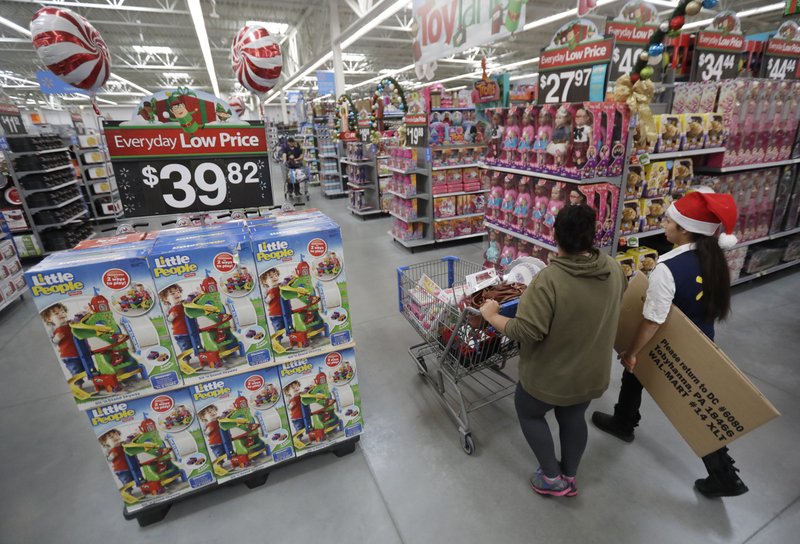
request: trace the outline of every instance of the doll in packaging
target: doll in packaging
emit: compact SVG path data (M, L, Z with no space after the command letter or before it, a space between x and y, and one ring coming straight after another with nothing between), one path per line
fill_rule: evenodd
M522 117L522 127L521 134L517 150L517 157L516 166L521 167L525 167L531 162L530 157L534 142L535 134L532 117L532 107L528 107L525 111Z
M501 206L500 220L500 224L509 225L513 223L513 213L517 195L515 180L513 174L508 174L505 179L505 187L504 194Z
M542 235L543 230L543 222L549 203L549 190L546 180L539 180L536 186L530 225L529 230L534 236Z
M498 162L505 130L504 126L502 110L498 109L491 113L491 122L487 127L485 140L488 144L486 159L487 163L494 165Z
M572 118L570 112L565 106L561 106L557 111L555 121L555 127L552 133L552 138L547 147L547 152L552 158L552 164L558 168L562 167L566 164L570 146L572 123Z
M517 239L511 236L505 236L505 241L500 258L500 269L503 270L512 262L517 258L517 249L518 243Z
M509 113L505 130L502 147L501 162L503 165L511 167L515 165L515 159L521 131L520 120L516 108L514 108Z
M515 231L523 233L531 212L532 198L530 191L530 178L524 176L519 180L518 194L513 213L515 221L512 227Z
M489 228L488 233L489 239L487 248L484 253L485 260L483 264L484 268L491 268L498 269L501 250L501 235L496 231Z
M541 167L547 164L547 148L550 143L553 131L553 123L551 106L545 106L540 109L534 142L533 150L536 154L536 162L537 166Z
M496 175L492 180L492 184L487 205L487 219L494 222L498 222L500 218L500 212L502 205L504 193L504 189L500 177Z
M547 240L552 241L554 240L554 227L555 219L561 209L565 206L564 193L564 182L556 182L553 186L543 224L544 228L544 235Z
M587 107L581 105L576 109L574 117L575 124L573 128L572 153L572 163L579 170L583 169L587 162L588 150L592 144L593 130L593 126L592 115Z

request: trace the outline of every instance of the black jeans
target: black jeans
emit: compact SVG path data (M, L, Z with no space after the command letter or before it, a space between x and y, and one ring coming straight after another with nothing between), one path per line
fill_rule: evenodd
M545 475L552 478L562 474L571 477L575 476L587 443L588 433L585 414L590 402L567 406L555 406L542 402L526 392L519 382L515 392L515 406L523 433L535 455ZM551 408L554 412L558 422L562 461L560 465L556 457L553 439L545 415Z

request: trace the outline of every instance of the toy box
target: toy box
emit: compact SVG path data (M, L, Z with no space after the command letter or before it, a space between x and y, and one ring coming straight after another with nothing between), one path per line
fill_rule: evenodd
M292 439L295 452L298 457L363 433L363 418L354 349L350 348L286 363L279 367L281 384L291 424Z
M40 316L76 403L83 409L148 395L159 389L174 388L183 382L163 316L158 305L157 293L146 262L151 243L141 242L121 248L54 253L26 272L25 277Z
M215 482L212 466L188 389L179 389L143 398L114 403L88 411L87 416L101 447L122 499L129 511L135 511L147 506L171 499Z
M634 259L634 263L637 271L644 272L647 276L654 270L658 260L658 252L653 249L642 246L641 247L629 249L626 253Z
M650 197L663 196L669 194L670 182L670 178L668 165L666 161L658 161L651 163L645 167L645 173L646 179L644 189L643 196Z
M235 224L222 224L213 228L195 229L187 233L161 233L148 258L163 313L168 323L174 347L187 385L238 372L248 366L256 367L266 365L272 360L266 320L255 273L255 263L246 230Z
M722 115L715 113L707 113L704 114L706 118L705 122L707 128L706 143L705 147L710 148L722 147L725 146L726 140L726 133Z
M292 439L279 377L279 367L270 367L232 376L226 376L193 386L189 389L209 455L209 459L218 481L222 482L248 474L259 468L275 464L293 457Z
M680 159L672 162L671 173L670 194L674 196L681 196L686 193L691 183L694 176L693 171L693 161L690 159Z
M685 114L680 116L681 122L681 128L684 135L684 139L682 149L687 150L694 150L703 148L706 144L707 128L707 117L703 114Z
M622 213L622 218L620 228L623 235L633 234L639 232L640 232L640 200L629 200L624 202Z
M627 199L634 199L642 196L644 189L645 177L644 168L641 166L630 166L626 182L625 197Z
M434 222L434 236L436 240L441 240L450 239L455 237L455 231L456 225L454 220L438 220Z
M316 219L311 221L294 223L278 228L261 227L252 230L251 234L268 322L273 353L278 360L305 354L311 356L350 343L352 339L351 319L346 284L345 261L339 226L327 219Z
M660 229L662 225L663 218L669 205L668 197L653 197L655 198L645 199L641 207L644 221L643 222L642 231L648 231Z
M679 151L683 136L681 128L681 121L680 117L676 115L663 114L655 117L656 124L656 128L658 136L657 151L661 153Z
M448 185L455 184L459 184L463 183L462 169L458 168L453 169L445 170L446 174L446 182Z
M638 271L637 264L634 258L631 254L621 252L616 255L615 259L619 262L627 280L630 280L633 276Z
M448 218L457 215L457 201L455 196L448 197L434 198L434 217L439 218Z

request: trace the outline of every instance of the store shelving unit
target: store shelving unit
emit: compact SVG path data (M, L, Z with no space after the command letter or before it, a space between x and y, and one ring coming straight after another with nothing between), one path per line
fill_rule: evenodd
M738 172L763 169L783 166L795 164L800 164L800 158L793 158L784 160L765 163L760 163L720 167L709 167L705 166L699 167L695 170L696 173L705 174L718 174Z
M342 150L342 144L333 142L331 135L331 129L324 126L316 125L319 166L319 175L321 188L323 195L330 198L344 196L348 194L344 187L344 179L342 169L339 160Z
M731 286L739 285L773 273L791 268L800 264L800 259L782 263L756 273L744 275L731 282Z
M345 156L339 160L346 181L347 192L350 203L348 210L355 215L365 219L369 216L382 215L386 212L382 209L378 173L378 160L368 144L357 142L347 142L344 146ZM361 177L360 172L364 173L364 181L359 181ZM363 158L352 158L358 156Z
M0 212L0 312L21 297L25 291L24 271L20 262L13 236L6 222L2 212Z
M80 135L78 139L79 146L76 152L76 159L85 190L86 197L91 204L90 209L92 216L92 220L98 223L109 223L122 218L122 206L112 167L106 149L102 135Z
M320 176L320 165L318 141L318 128L315 124L309 123L305 123L301 125L300 134L301 139L300 144L303 150L306 163L309 169L310 178L309 185L318 187L321 183Z

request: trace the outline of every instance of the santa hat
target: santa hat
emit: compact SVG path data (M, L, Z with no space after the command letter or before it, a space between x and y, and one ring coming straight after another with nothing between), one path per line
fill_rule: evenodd
M714 236L721 230L718 240L720 247L728 249L737 243L737 238L731 234L735 225L738 214L735 202L731 195L702 191L698 191L689 193L673 203L667 210L667 215L681 227L689 232L706 236Z

